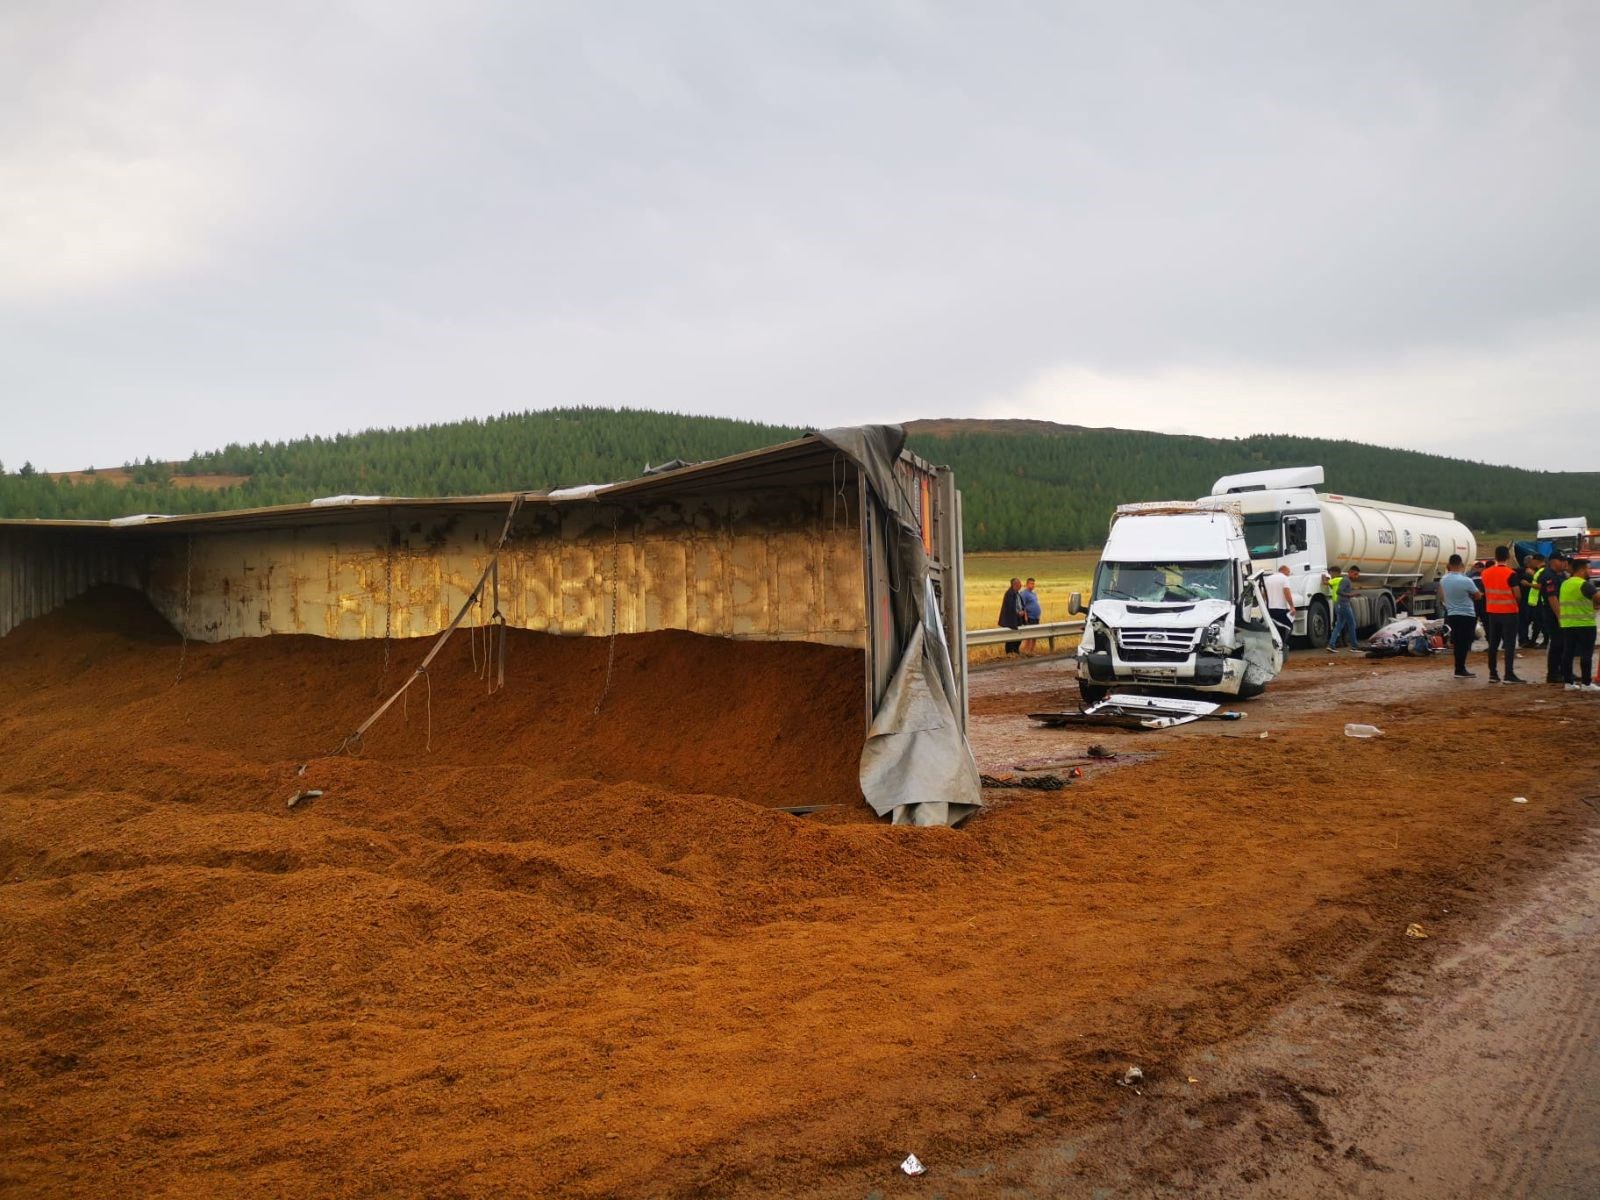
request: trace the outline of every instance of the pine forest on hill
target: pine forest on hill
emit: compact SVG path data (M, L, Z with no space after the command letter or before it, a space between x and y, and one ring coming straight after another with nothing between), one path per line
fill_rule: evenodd
M1600 473L1537 472L1347 442L1272 435L1222 439L1022 422L928 421L911 424L911 447L926 458L953 467L963 492L968 550L1075 549L1099 545L1114 506L1129 501L1200 497L1220 475L1264 468L1322 464L1330 491L1451 510L1476 530L1532 529L1541 516L1599 515ZM25 466L0 474L0 516L93 519L147 512L182 513L299 502L331 494L458 495L556 487L633 478L647 465L677 458L703 461L794 438L798 429L752 422L634 410L568 408L419 427L225 447L175 464L128 463L115 482L92 473L57 478Z

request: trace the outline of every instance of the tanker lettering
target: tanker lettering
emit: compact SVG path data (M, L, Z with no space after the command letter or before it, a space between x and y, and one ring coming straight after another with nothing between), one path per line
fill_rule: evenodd
M1379 530L1377 540L1379 545L1395 545L1395 536L1393 530Z
M1423 534L1421 539L1423 548L1437 550L1440 545L1437 535Z

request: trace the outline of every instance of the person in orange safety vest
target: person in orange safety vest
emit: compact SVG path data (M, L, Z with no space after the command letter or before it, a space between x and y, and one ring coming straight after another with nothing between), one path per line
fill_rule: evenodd
M1503 680L1508 683L1522 683L1514 669L1520 621L1521 597L1521 574L1509 565L1510 551L1507 546L1496 546L1494 563L1483 570L1479 582L1484 594L1484 613L1483 620L1487 641L1489 683L1502 683L1497 659L1503 646L1504 668Z

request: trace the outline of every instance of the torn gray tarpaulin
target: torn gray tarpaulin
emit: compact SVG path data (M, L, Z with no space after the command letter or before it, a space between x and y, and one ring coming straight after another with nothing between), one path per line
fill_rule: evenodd
M904 493L894 471L906 438L899 426L863 426L819 431L812 435L843 453L860 469L867 485L868 501L895 531L887 561L892 585L888 599L896 664L887 687L876 706L861 757L860 779L863 795L874 811L898 824L955 826L982 806L977 766L955 711L959 703L949 644L941 619L913 499Z

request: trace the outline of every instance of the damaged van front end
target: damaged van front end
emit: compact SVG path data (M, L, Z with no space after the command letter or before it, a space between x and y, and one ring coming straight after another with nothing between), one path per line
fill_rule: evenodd
M1093 594L1077 659L1079 685L1085 701L1096 701L1115 688L1152 687L1249 697L1260 693L1283 667L1283 641L1268 616L1258 580L1253 578L1237 514L1201 510L1188 504L1128 505L1119 509L1096 571Z

